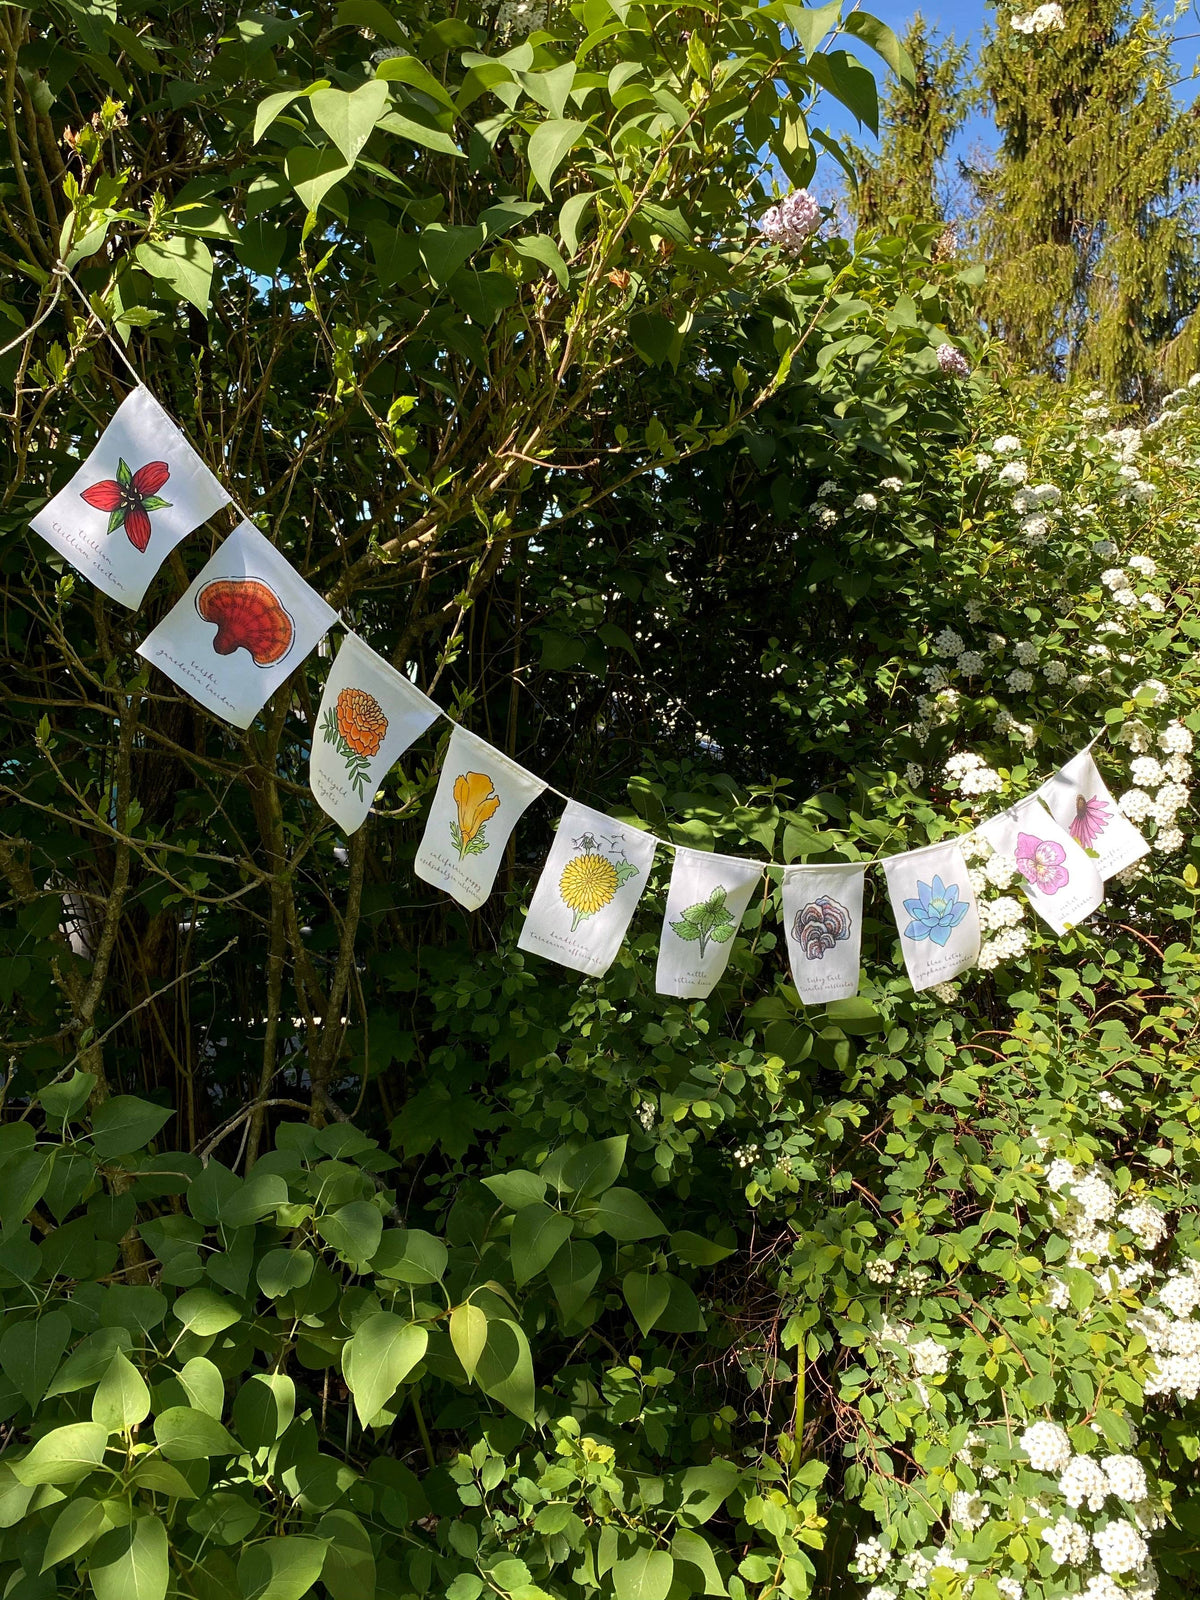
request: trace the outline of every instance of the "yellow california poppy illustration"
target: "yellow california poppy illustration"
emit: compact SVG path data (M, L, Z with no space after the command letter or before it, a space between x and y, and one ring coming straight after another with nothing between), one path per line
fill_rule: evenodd
M483 826L499 808L501 801L493 792L493 781L489 775L469 772L457 777L453 786L453 796L457 811L457 820L450 823L451 838L462 860L466 855L479 853L488 848Z

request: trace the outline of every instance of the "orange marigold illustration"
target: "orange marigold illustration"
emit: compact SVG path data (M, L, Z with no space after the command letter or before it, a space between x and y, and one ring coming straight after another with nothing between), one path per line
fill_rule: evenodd
M388 728L388 720L375 697L363 689L349 686L340 690L335 707L327 709L321 728L325 741L334 745L345 762L349 779L359 798L363 797L370 774L370 761L378 752Z
M388 726L388 720L374 696L362 689L347 686L338 695L336 714L337 727L345 743L360 756L369 757L377 754Z
M466 855L480 853L488 847L484 832L484 826L500 807L500 799L493 791L493 781L488 775L470 772L457 776L453 788L453 795L457 810L457 820L450 823L451 838L462 860Z

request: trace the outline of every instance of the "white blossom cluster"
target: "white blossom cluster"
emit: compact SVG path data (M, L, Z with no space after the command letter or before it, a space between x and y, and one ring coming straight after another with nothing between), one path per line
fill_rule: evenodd
M949 786L956 786L964 796L975 796L991 793L999 793L1004 785L999 773L989 767L981 756L974 752L967 751L952 755L947 761L943 770L945 779Z
M1032 35L1061 30L1066 25L1062 5L1056 0L1051 0L1051 3L1041 4L1028 14L1011 16L1010 25L1013 31L1027 35Z
M768 242L792 253L800 252L821 224L821 209L818 201L804 188L791 193L778 204L770 208L755 224Z

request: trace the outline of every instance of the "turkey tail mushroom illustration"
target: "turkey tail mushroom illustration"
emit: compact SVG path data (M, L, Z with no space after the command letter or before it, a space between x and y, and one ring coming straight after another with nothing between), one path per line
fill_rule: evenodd
M229 655L240 648L245 648L258 667L274 666L285 658L291 648L295 633L293 620L269 585L261 579L251 577L217 578L206 584L196 596L196 607L201 618L218 626L212 647L218 655Z

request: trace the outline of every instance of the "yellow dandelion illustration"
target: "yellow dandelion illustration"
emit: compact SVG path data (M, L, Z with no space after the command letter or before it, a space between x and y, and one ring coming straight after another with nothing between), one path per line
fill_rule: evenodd
M592 916L605 907L613 900L621 881L615 865L603 856L595 853L585 853L571 858L564 867L560 880L560 894L563 901L574 914L572 932L576 929L581 919Z

